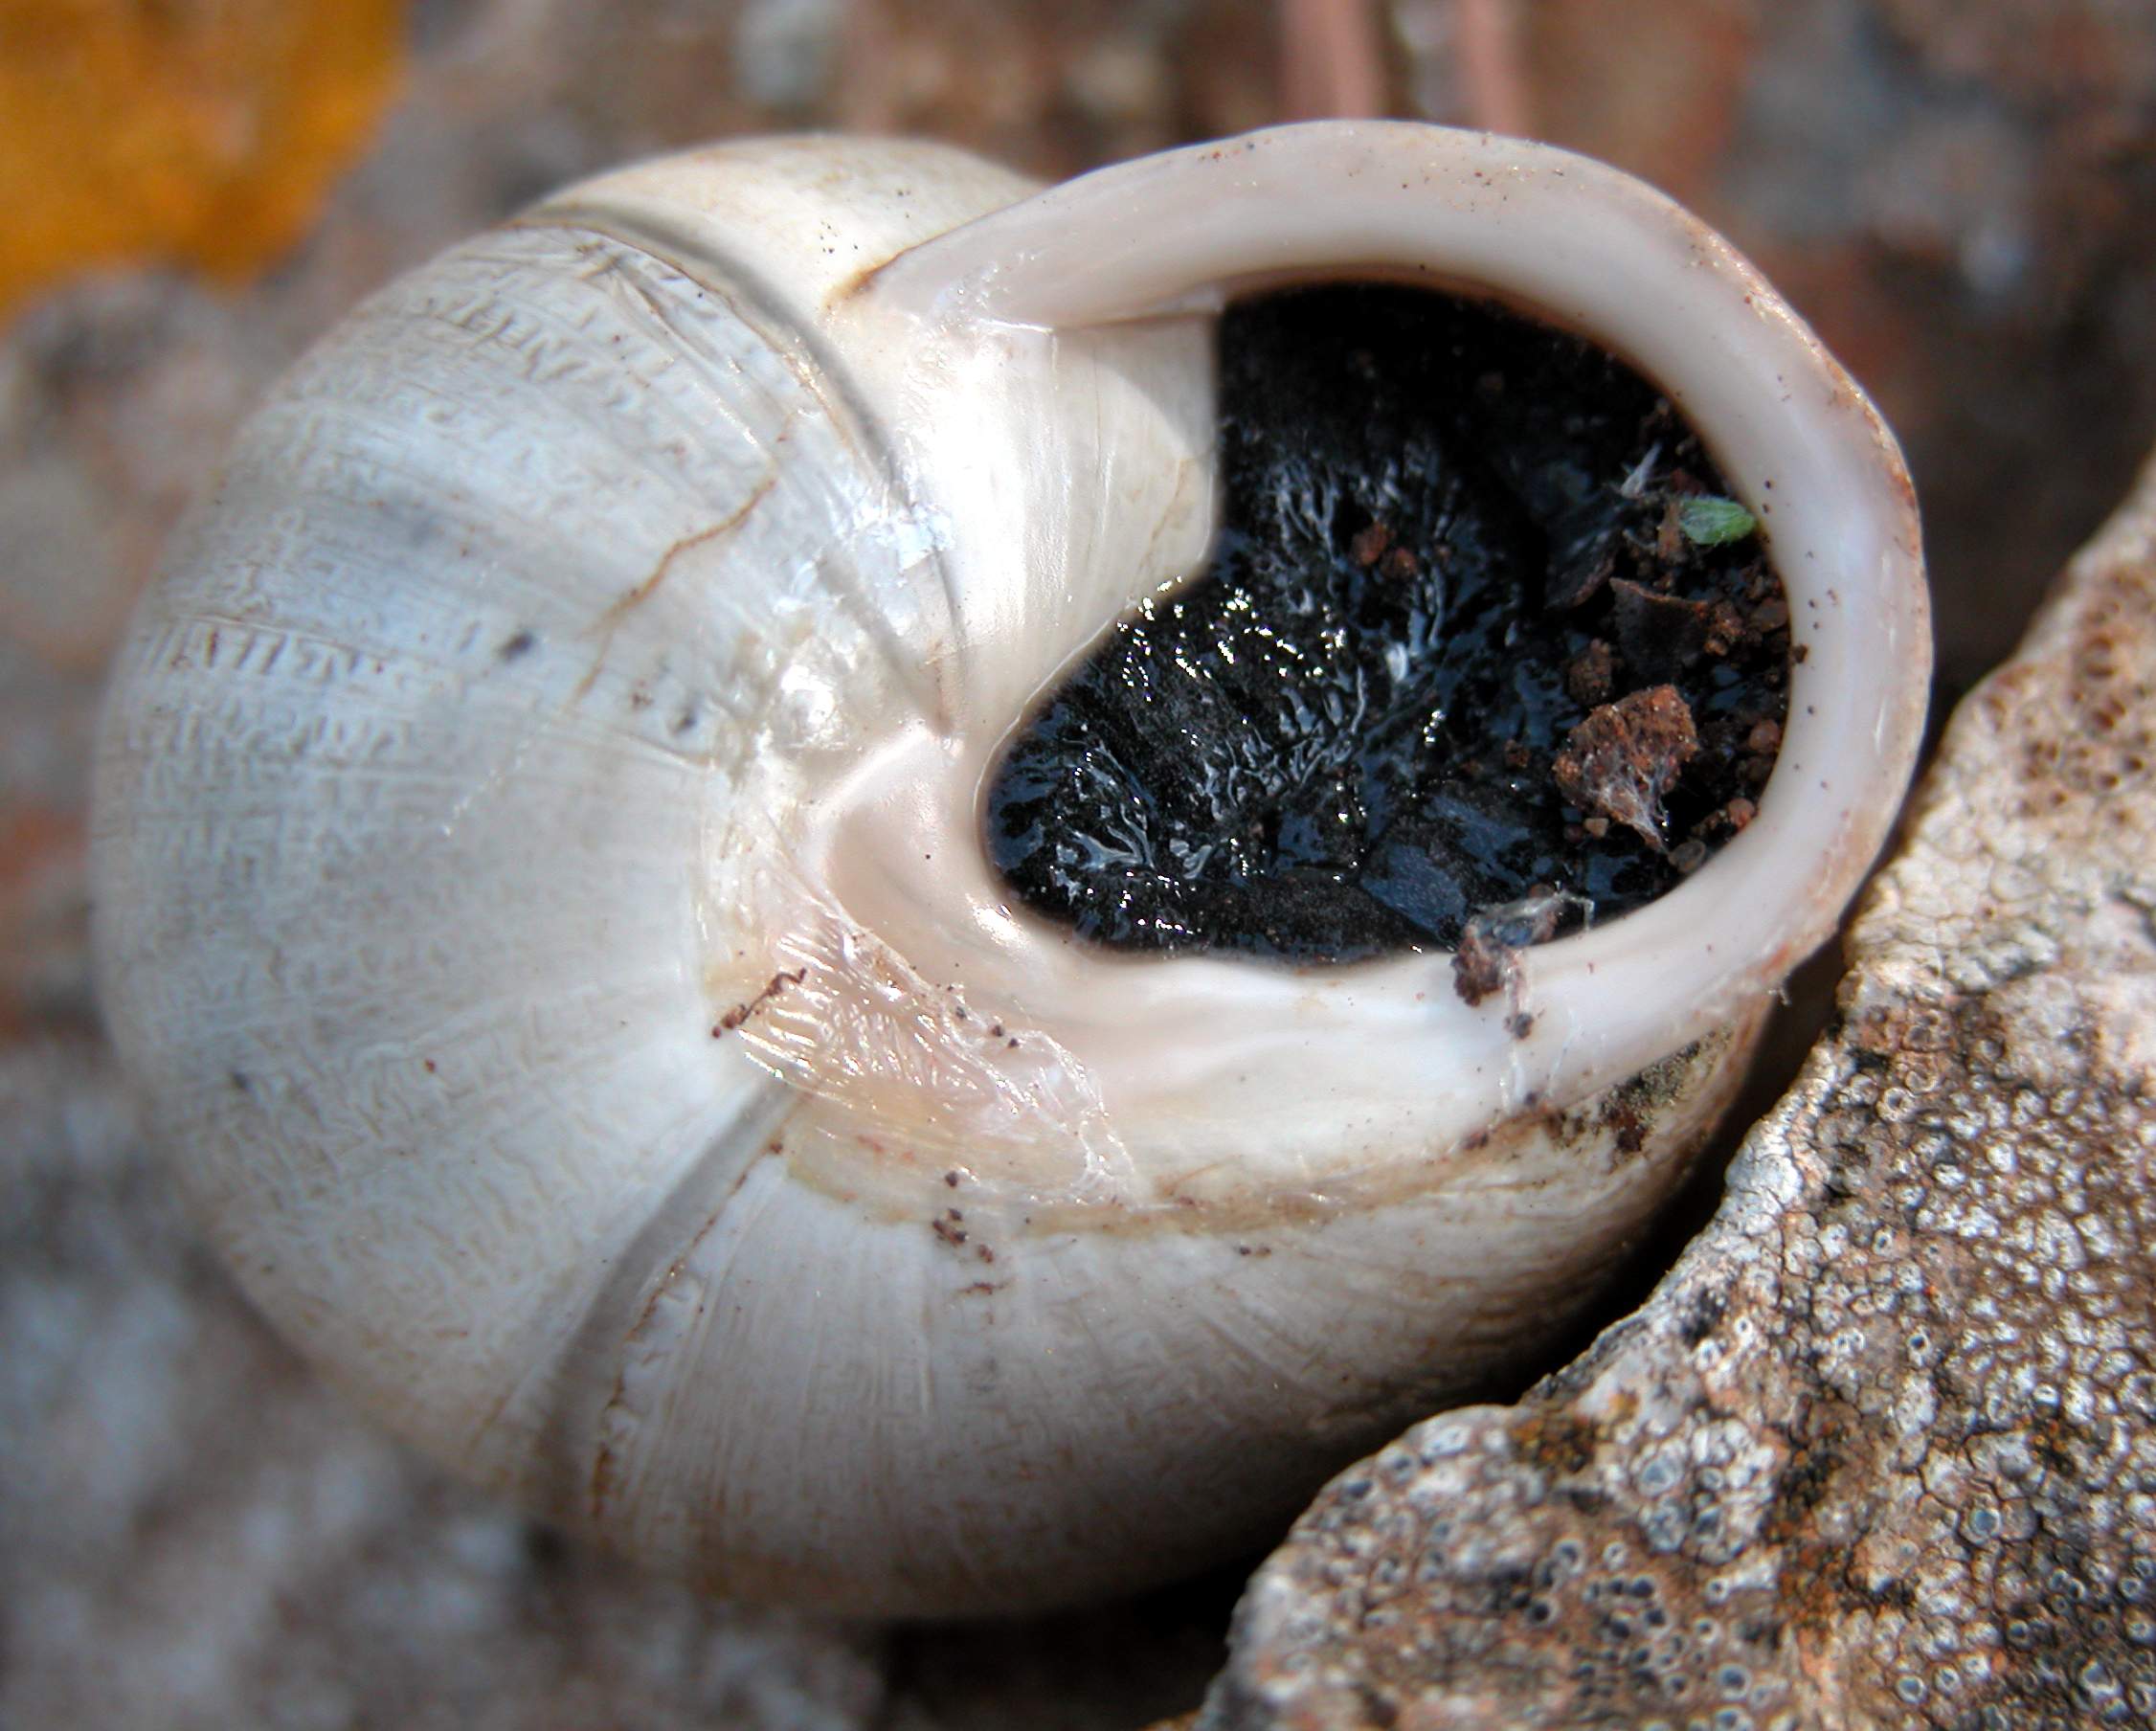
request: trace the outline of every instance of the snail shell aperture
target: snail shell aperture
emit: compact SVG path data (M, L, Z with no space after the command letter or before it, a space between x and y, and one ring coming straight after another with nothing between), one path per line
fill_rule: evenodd
M944 146L829 138L743 143L644 165L574 188L381 291L300 364L252 421L142 610L118 666L101 740L94 839L100 986L120 1053L214 1242L278 1326L393 1427L475 1477L725 1591L855 1610L965 1613L1065 1601L1174 1575L1250 1541L1352 1454L1552 1339L1666 1192L1730 1092L1750 1027L1784 974L1827 936L1891 821L1919 737L1929 649L1913 498L1891 437L1817 341L1729 247L1648 188L1552 148L1423 126L1328 123L1145 159L1046 191ZM1499 298L1623 353L1678 403L1768 532L1798 642L1782 753L1750 826L1661 901L1520 955L1510 1000L1465 1003L1441 955L1320 968L1106 953L1011 905L979 835L982 779L1037 692L1119 617L1202 566L1213 522L1212 326L1225 299L1255 287L1345 277L1426 282Z

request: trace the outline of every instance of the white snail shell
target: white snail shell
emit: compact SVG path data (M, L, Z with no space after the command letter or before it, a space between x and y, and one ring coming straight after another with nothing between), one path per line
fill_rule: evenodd
M862 1610L976 1611L1062 1601L1175 1574L1246 1541L1356 1450L1552 1338L1664 1193L1730 1089L1742 1034L1785 971L1825 938L1889 823L1915 752L1929 654L1914 506L1894 444L1860 393L1751 269L1690 216L1615 171L1542 147L1425 126L1299 126L1131 164L1047 192L946 147L827 139L744 143L645 165L575 188L382 291L299 366L253 421L143 610L117 671L100 752L94 866L101 991L122 1057L221 1251L280 1327L397 1428L477 1477L729 1591ZM1212 524L1210 322L1230 291L1339 275L1404 278L1489 292L1597 336L1673 395L1768 528L1800 643L1783 753L1752 825L1661 902L1522 956L1523 1039L1501 1002L1461 1002L1442 955L1320 970L1102 954L1010 905L978 839L981 778L1029 700L1126 608L1199 568ZM1622 1154L1598 1096L1626 1086L1646 1115L1646 1146Z

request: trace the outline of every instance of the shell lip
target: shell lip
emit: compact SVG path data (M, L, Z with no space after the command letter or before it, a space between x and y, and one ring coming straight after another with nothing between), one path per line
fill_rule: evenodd
M1087 965L1112 989L1072 993L1064 1031L1077 1056L1114 1068L1117 1053L1180 1037L1215 1008L1242 1019L1243 1032L1219 1061L1238 1068L1297 1060L1343 1032L1444 1060L1471 1091L1493 1089L1507 1100L1577 1098L1610 1085L1743 1012L1830 935L1885 838L1912 774L1925 712L1931 647L1916 500L1899 450L1876 410L1805 323L1733 246L1653 188L1608 167L1549 146L1410 123L1324 122L1285 126L1102 169L983 217L900 256L865 281L861 297L910 324L927 344L962 345L993 330L1006 346L1089 333L1105 344L1150 322L1202 319L1250 284L1374 274L1472 289L1582 332L1628 358L1679 403L1763 528L1789 599L1797 655L1782 753L1750 825L1695 875L1649 907L1523 954L1518 993L1473 1009L1453 1000L1436 954L1326 970L1286 970L1238 959L1111 957L1094 951ZM1003 713L961 753L967 808L1011 718ZM1016 915L999 926L1014 965L1032 965L1057 943Z

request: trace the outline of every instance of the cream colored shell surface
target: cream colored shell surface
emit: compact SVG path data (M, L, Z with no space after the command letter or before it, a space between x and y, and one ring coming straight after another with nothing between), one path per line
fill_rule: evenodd
M1873 739L1843 781L1827 724L1791 726L1792 751L1830 797L1810 823L1853 861L1820 878L1806 855L1745 951L1622 1023L1550 987L1527 1042L1453 998L1443 955L1328 974L1089 954L1010 906L980 857L979 780L1029 700L1124 609L1195 570L1211 526L1209 319L1226 284L1327 269L1322 254L1122 273L1085 307L1027 308L1059 232L1089 260L1230 173L1195 154L1119 171L1104 213L934 146L819 140L735 146L639 168L570 192L385 289L302 363L249 426L141 614L116 674L100 755L94 866L101 992L124 1061L211 1234L276 1323L376 1413L467 1473L727 1591L877 1611L999 1611L1161 1579L1249 1542L1336 1464L1552 1338L1639 1228L1733 1084L1730 1063L1780 970L1816 942L1880 834L1921 713L1903 686L1831 725ZM1762 302L1807 410L1782 483L1876 466L1814 541L1885 584L1876 628L1922 678L1913 527L1890 442L1800 326ZM1574 159L1425 128L1314 128L1262 136L1321 205L1342 163L1480 172L1498 154L1544 177ZM1759 892L1740 845L1670 901L1734 908ZM1551 947L1555 978L1633 967L1614 932ZM1696 224L1603 169L1639 206L1643 251L1698 245ZM1748 423L1731 436L1749 498L1783 453ZM1721 254L1703 265L1724 315L1764 286ZM1798 701L1875 677L1843 662L1798 680ZM1802 833L1782 769L1761 818Z

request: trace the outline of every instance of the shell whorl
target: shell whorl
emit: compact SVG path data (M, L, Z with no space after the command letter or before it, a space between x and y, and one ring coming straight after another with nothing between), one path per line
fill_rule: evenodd
M727 1590L867 1609L1000 1609L1171 1575L1247 1540L1352 1452L1544 1338L1632 1235L1725 1099L1772 976L1722 985L1643 1045L1555 1014L1530 1049L1466 1019L1438 959L1317 976L1090 955L1006 906L980 854L974 799L990 753L1040 687L1123 609L1192 570L1210 531L1208 304L1179 280L1055 306L1019 180L947 149L824 140L737 146L645 166L573 191L382 291L301 364L249 426L142 613L117 669L100 753L95 864L101 986L123 1058L217 1245L278 1324L394 1426L474 1474ZM1456 164L1500 147L1426 128L1267 134ZM1913 558L1913 519L1867 498L1887 524L1882 563ZM1904 774L1915 724L1898 696L1881 754ZM1809 910L1772 939L1792 962L1826 928ZM1509 146L1538 174L1573 160ZM1848 388L1822 355L1806 389Z

